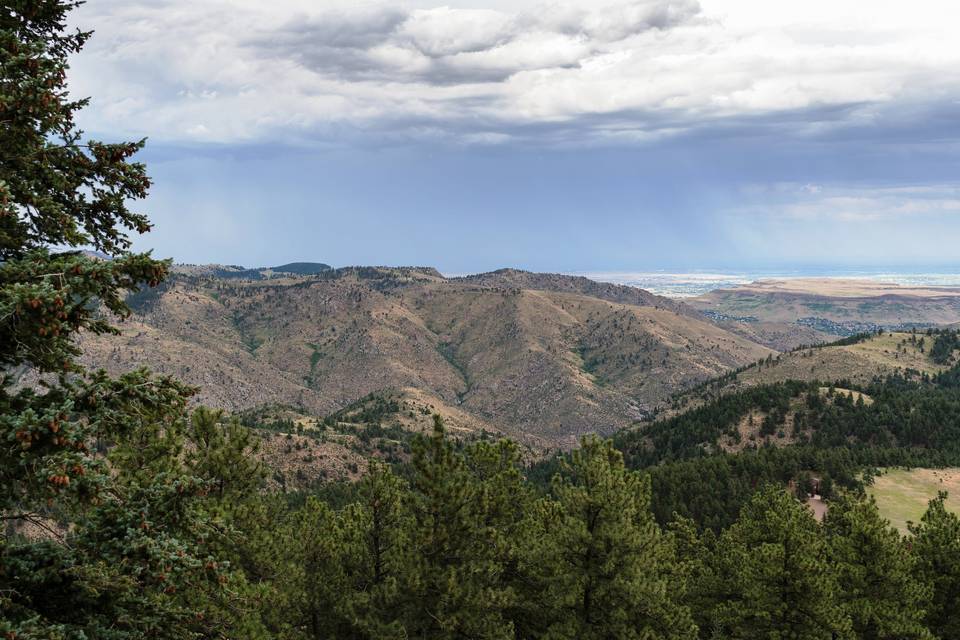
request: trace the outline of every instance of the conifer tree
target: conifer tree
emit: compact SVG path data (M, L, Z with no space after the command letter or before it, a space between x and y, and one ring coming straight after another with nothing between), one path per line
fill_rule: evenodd
M945 503L947 494L941 491L930 503L920 522L909 528L913 535L912 546L919 573L933 588L932 601L927 611L926 622L930 631L940 638L960 637L960 540L960 517L946 509Z
M852 637L850 621L839 602L840 591L823 534L811 511L779 487L771 486L756 494L744 508L737 522L721 534L714 559L718 582L724 591L715 598L716 605L711 614L711 631L723 638L759 640L779 640L788 638L800 640L832 640Z
M360 484L358 501L346 508L342 514L345 549L344 564L350 591L345 595L345 610L355 629L356 637L375 639L404 638L408 637L402 625L405 586L411 562L411 547L412 521L408 502L409 493L407 485L382 464L374 462Z
M669 531L675 545L679 566L679 572L686 585L682 601L688 608L702 638L716 637L712 613L718 604L734 596L729 589L729 585L718 577L716 564L717 540L715 533L710 528L699 534L694 520L677 516L669 525Z
M293 636L315 639L350 637L351 626L344 613L343 607L349 587L343 560L345 553L342 531L338 526L336 515L329 506L311 496L292 522L286 541L295 545L292 549L292 562L286 564L284 568L289 573L282 578L286 585L284 590L295 601L291 609L298 615L292 622L293 629L302 632Z
M185 474L169 455L178 445L177 432L190 390L172 379L138 371L113 379L101 372L87 373L78 363L77 336L81 331L98 334L115 332L109 319L127 316L124 294L157 283L167 275L168 263L130 252L129 232L148 232L149 220L127 206L146 195L150 182L143 165L130 160L144 142L105 143L86 140L75 125L75 115L87 102L67 96L67 62L88 40L90 32L67 32L66 16L79 3L65 0L22 0L0 3L0 368L0 516L6 525L0 536L0 631L5 637L188 638L230 625L210 619L206 595L228 574L204 548L210 531L196 498L207 489L203 481ZM99 451L135 440L149 445L137 455L117 453L109 463ZM36 388L18 386L10 372L20 369L40 373L43 384ZM81 248L95 249L109 259L88 258ZM137 465L146 465L159 473L136 472Z
M542 611L543 629L533 637L581 639L631 638L662 639L696 638L696 630L688 610L680 603L684 586L670 539L662 533L649 511L649 478L625 469L621 454L610 443L592 437L583 440L580 449L573 452L564 473L556 475L552 485L552 497L539 501L535 508L539 529L530 538L530 547L526 550L525 567L541 594L536 604Z
M441 417L434 416L434 433L428 438L419 438L415 444L413 460L412 505L415 528L413 537L414 561L407 588L410 600L403 623L410 637L442 639L463 637L484 638L511 638L514 630L504 611L512 604L511 590L504 585L498 551L485 533L485 507L477 481L471 474L462 456L446 436Z
M282 640L305 637L306 623L305 581L303 568L306 547L315 526L322 526L330 523L310 521L308 526L303 514L310 502L295 510L284 494L258 492L229 506L230 535L220 535L213 541L216 554L228 562L233 569L244 578L244 583L236 580L230 583L230 590L244 590L244 614L258 619L259 627L251 631L250 625L235 636L254 639L262 637Z
M875 640L912 639L933 639L932 635L923 624L931 593L930 589L917 574L914 560L899 533L882 518L873 499L865 500L844 499L833 501L824 523L831 559L837 571L842 603L851 619L856 637Z
M225 419L222 411L199 407L191 414L188 437L193 446L187 456L188 467L192 474L207 481L214 496L220 501L234 497L247 495L259 488L265 476L265 470L256 457L259 447L259 443L248 428L242 426L236 418Z
M527 584L520 568L522 546L526 543L529 532L527 518L533 499L533 490L524 480L520 470L521 463L519 450L516 444L506 439L495 442L476 442L467 448L464 455L466 464L477 487L475 507L478 511L478 542L485 550L487 561L495 569L499 584L494 586L499 598L498 607L510 621L517 637L522 637L527 621L528 608L520 606L520 596Z

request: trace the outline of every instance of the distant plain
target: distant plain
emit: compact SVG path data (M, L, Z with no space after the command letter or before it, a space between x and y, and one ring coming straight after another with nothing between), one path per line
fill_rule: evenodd
M682 298L699 296L718 289L728 289L761 281L782 281L815 279L824 281L835 280L858 280L867 283L879 283L900 285L906 287L960 287L960 266L954 268L937 270L901 271L834 270L830 271L729 271L721 270L672 272L650 271L643 272L607 271L580 272L570 275L581 275L596 281L635 286L663 296Z

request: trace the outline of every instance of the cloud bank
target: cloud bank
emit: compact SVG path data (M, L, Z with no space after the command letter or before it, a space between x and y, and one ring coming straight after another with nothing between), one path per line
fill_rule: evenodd
M949 19L930 19L938 8L955 15L949 4L920 1L910 12L928 11L927 21L861 19L851 0L810 4L810 12L791 15L788 22L764 19L763 3L726 0L611 0L591 2L515 2L511 7L404 5L390 3L223 0L100 0L86 4L75 16L78 25L95 27L97 34L74 64L74 91L97 98L84 123L88 129L139 134L174 142L221 143L273 141L316 144L361 139L374 145L409 140L491 145L511 143L578 144L643 142L692 131L718 131L742 125L780 128L785 135L828 136L877 124L895 105L935 102L954 106L960 95L960 50Z
M743 199L754 203L733 208L727 213L747 218L761 216L814 224L830 221L854 223L868 223L901 219L906 221L927 219L933 217L950 217L960 215L960 187L948 184L847 186L808 184L781 184L742 188Z

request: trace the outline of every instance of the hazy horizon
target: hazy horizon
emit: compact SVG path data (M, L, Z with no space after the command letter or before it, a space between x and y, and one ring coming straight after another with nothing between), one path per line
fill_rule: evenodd
M867 280L892 284L929 287L960 287L960 265L948 265L917 267L836 267L807 265L788 268L750 268L678 269L593 270L575 271L558 269L545 271L574 276L580 276L597 281L638 287L656 294L680 298L696 296L713 290L731 288L762 280L785 280L810 278ZM354 264L328 265L334 268L364 266L436 268L428 264ZM219 263L225 265L244 268L270 268L297 262L324 262L316 260L293 260L272 264L257 265L233 263ZM455 278L475 275L498 269L485 270L453 271L437 269L445 278ZM520 268L515 265L504 265L497 269Z

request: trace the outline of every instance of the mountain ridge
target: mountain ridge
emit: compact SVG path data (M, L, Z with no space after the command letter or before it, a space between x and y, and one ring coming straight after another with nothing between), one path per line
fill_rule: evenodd
M639 289L590 281L585 278L507 269L450 279L431 267L343 267L314 274L250 279L225 277L195 266L175 271L169 282L131 297L136 314L121 325L123 336L109 340L87 335L82 344L88 364L117 372L144 365L175 375L201 388L199 401L236 412L269 403L297 406L314 416L327 416L372 393L416 389L440 414L471 416L460 421L492 428L537 446L574 446L581 435L593 431L608 434L654 414L673 393L776 352L726 330L688 306Z

